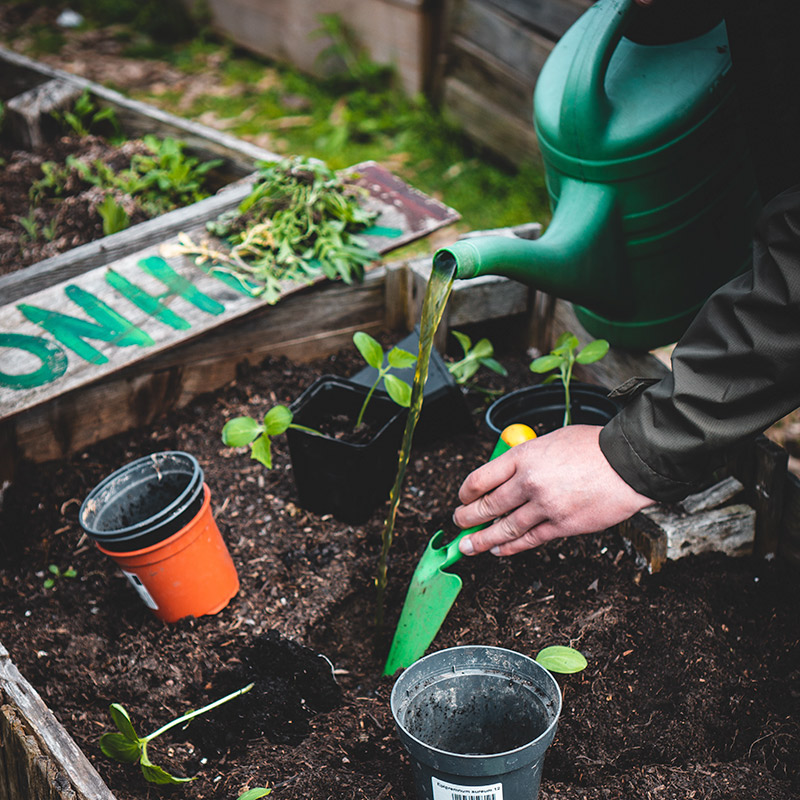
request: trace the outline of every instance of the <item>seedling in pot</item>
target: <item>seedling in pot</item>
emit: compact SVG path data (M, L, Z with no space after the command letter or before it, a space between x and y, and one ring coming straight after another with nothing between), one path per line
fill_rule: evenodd
M46 589L54 588L57 582L64 578L75 578L77 574L76 570L71 566L66 569L62 570L55 564L49 564L48 569L50 576L45 579L42 586Z
M461 332L453 330L452 333L459 343L464 354L461 359L448 364L447 369L459 385L466 385L481 367L485 367L504 377L509 373L494 357L494 347L488 338L482 338L473 346L470 337Z
M120 703L111 703L110 714L119 732L107 732L100 737L99 744L102 752L108 757L124 763L139 763L144 778L150 783L163 784L178 784L185 783L195 779L174 776L159 766L152 763L149 758L147 748L148 743L172 728L189 722L195 718L253 689L253 683L199 709L190 712L172 721L145 737L139 737L134 728L127 710Z
M564 426L571 424L572 417L571 410L570 387L574 364L578 363L584 365L596 362L605 356L609 349L609 343L603 339L593 340L578 352L579 340L573 333L566 331L559 336L551 353L535 359L530 363L530 370L537 373L543 373L558 369L558 373L547 377L542 383L550 383L560 378L564 388L565 398L565 407Z
M367 333L359 331L354 334L353 339L355 345L368 365L379 371L378 375L369 390L360 409L355 425L356 430L361 426L369 402L379 384L383 381L384 387L390 398L399 405L406 408L410 406L412 387L406 382L389 372L393 368L401 369L412 367L418 359L414 354L394 346L386 355L384 364L384 352L380 344Z
M268 469L272 468L271 439L291 428L315 435L322 435L319 431L293 422L292 411L286 405L276 405L268 411L261 422L249 416L242 416L229 420L222 429L222 441L226 446L237 447L250 446L252 458L260 462ZM372 337L364 332L356 332L353 337L355 345L368 364L378 370L378 376L366 396L354 424L354 430L358 430L363 422L364 415L374 391L382 381L390 398L400 406L409 407L412 387L404 381L389 373L389 368L404 368L412 366L416 361L416 356L397 347L392 348L386 356L387 365L383 366L384 352L380 344Z

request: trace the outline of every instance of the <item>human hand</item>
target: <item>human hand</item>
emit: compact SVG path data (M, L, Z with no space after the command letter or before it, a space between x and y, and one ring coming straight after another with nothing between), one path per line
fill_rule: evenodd
M507 452L472 472L462 484L458 495L462 505L454 511L453 521L462 529L492 522L487 527L461 540L459 547L463 554L470 555L490 550L494 555L511 555L534 547L554 538L604 530L628 518L655 501L638 493L621 478L606 460L599 446L600 426L570 425L536 439L518 444Z

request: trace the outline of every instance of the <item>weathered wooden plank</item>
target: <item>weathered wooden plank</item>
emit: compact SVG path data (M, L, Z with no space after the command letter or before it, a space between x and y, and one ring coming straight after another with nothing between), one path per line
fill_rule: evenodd
M473 140L489 148L499 156L510 163L519 164L540 160L541 156L532 123L526 123L517 116L456 78L447 76L444 81L443 102L450 114L458 121Z
M692 514L710 509L715 508L732 499L744 489L743 484L732 475L705 490L688 496L678 503L679 510L687 514Z
M0 418L17 414L203 334L265 305L264 300L236 290L217 276L205 272L187 258L171 256L168 261L161 257L162 246L155 245L76 277L72 283L59 283L25 298L25 302L0 306L0 332L5 353L0 352ZM377 252L387 252L458 218L457 212L411 188L373 161L352 168L369 194L363 205L378 212L376 227L362 235ZM302 290L303 285L287 284L282 288L284 297ZM112 313L121 314L124 319L101 320ZM108 330L99 332L94 320L102 321ZM167 277L150 274L155 268L167 273ZM43 339L41 327L56 338ZM79 302L94 316L76 307ZM74 310L67 301L68 296L76 303ZM198 229L193 234L201 237L205 231ZM57 316L66 311L71 319ZM16 337L28 336L22 343ZM49 348L44 354L37 347Z
M487 0L490 4L497 7L516 19L541 31L554 40L560 38L582 13L592 5L593 0Z
M210 0L208 7L211 14L213 27L243 47L272 59L290 63L299 69L315 75L326 75L341 65L321 57L332 42L328 36L314 35L321 30L319 15L336 14L370 55L374 62L394 65L406 91L411 94L423 91L426 87L433 55L431 45L432 30L437 23L441 4L418 0L271 0Z
M722 552L732 556L749 555L753 550L753 544L756 528L756 511L748 505L737 504L715 509L711 509L692 514L684 514L658 506L642 510L642 514L647 517L664 531L666 538L666 556L668 560L676 560L687 555L709 552Z
M464 48L467 42L473 46L472 51L486 53L487 59L504 64L510 72L528 80L532 91L540 70L553 47L554 41L523 25L516 19L495 6L479 0L462 0L454 10L452 29L456 41Z
M5 116L4 124L12 139L24 148L39 148L47 141L47 119L53 112L66 110L78 99L82 90L73 83L53 78L8 100L5 105Z
M5 650L0 655L0 694L6 701L0 720L3 730L0 752L7 766L11 762L11 769L5 769L6 780L10 784L8 800L73 800L76 796L80 800L115 800L113 795L89 761L43 701L37 692L17 670Z
M484 51L458 35L454 35L448 55L448 78L470 87L478 96L489 99L492 103L505 109L507 113L523 122L529 128L533 128L533 89L535 81L517 72L491 54Z
M783 507L782 530L778 552L781 559L800 573L800 477L791 472L787 472L786 479L784 509Z

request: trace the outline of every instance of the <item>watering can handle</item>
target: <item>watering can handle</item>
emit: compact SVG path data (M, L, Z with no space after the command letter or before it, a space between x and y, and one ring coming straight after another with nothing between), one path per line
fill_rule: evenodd
M634 5L633 0L600 0L585 13L599 17L585 26L582 38L577 48L565 82L564 97L572 100L561 108L561 133L573 139L575 144L579 146L581 137L589 131L596 136L596 131L604 130L611 111L611 105L605 90L605 78L610 60L623 34L625 24Z
M505 428L500 435L489 460L496 458L518 444L536 438L536 433L529 426L519 423L515 423ZM439 569L443 569L455 563L461 556L458 544L464 537L474 533L486 527L488 522L462 531L459 535L439 551L445 559L437 565Z

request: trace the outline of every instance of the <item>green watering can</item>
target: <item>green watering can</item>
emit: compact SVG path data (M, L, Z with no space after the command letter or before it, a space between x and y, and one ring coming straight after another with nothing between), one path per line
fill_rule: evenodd
M761 204L735 97L726 30L722 20L683 40L650 45L642 35L631 38L634 18L642 21L648 10L635 8L632 0L599 0L561 37L540 73L534 96L534 121L543 160L553 215L546 232L535 241L491 236L462 240L434 254L434 269L452 270L458 279L487 274L501 274L573 303L579 320L589 333L622 348L644 350L676 341L711 292L751 266L751 238Z

